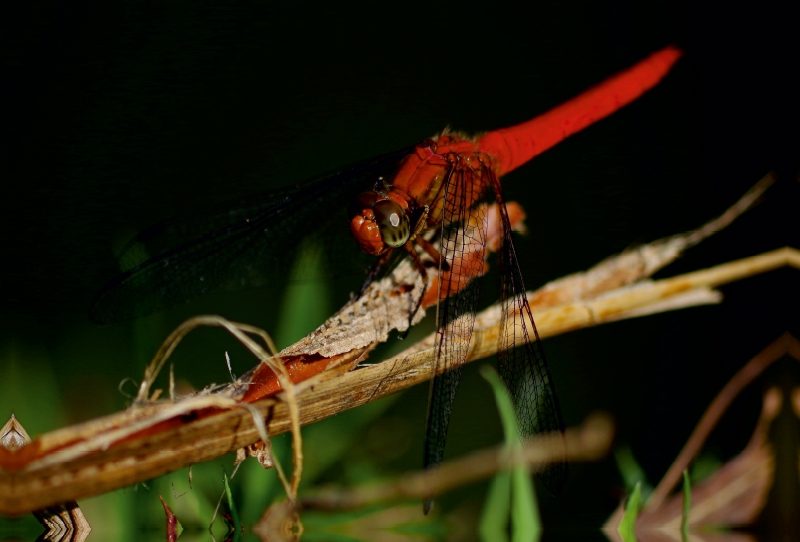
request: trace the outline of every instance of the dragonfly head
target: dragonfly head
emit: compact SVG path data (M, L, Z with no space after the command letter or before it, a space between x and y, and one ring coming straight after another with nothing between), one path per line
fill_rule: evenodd
M364 192L359 195L351 208L350 231L362 250L371 255L380 255L393 248L400 247L408 241L411 231L409 218L403 208L396 202L375 192Z

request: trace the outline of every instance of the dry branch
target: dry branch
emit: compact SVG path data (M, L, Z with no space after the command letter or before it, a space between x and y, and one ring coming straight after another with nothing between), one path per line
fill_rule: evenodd
M523 444L520 457L515 459L504 446L478 451L441 464L438 468L404 475L393 483L383 484L372 484L353 489L326 488L302 499L301 503L305 508L350 509L400 499L422 499L443 494L455 488L485 479L499 472L520 464L527 466L533 474L554 461L596 461L607 454L612 442L614 430L612 421L606 414L594 414L586 419L580 427L567 429L564 434L556 433L531 438Z
M748 362L743 368L738 371L718 394L708 408L677 458L654 491L647 504L647 508L659 508L680 479L682 471L688 468L692 460L699 454L706 439L735 399L743 389L751 383L772 364L787 354L800 362L800 342L788 333L785 333ZM762 418L769 421L777 415L778 406L764 410L772 416L762 414ZM766 429L762 428L760 432L756 431L755 436L760 444L766 441ZM764 403L770 405L769 400Z
M778 414L784 401L778 388L771 388L765 394L761 415L751 438L744 450L705 480L691 488L691 507L688 524L693 528L752 527L765 503L773 481L775 468L775 455L768 438L770 424ZM789 333L785 333L753 358L732 377L708 407L681 451L648 500L637 519L636 532L640 540L656 539L680 540L683 509L683 494L670 494L682 478L682 474L700 452L709 435L740 392L775 362L787 355L800 362L800 342ZM613 540L622 540L615 532L624 514L624 505L620 504L602 529Z
M247 446L261 439L255 417L264 417L269 436L284 432L291 426L284 394L257 400L245 393L256 384L257 369L227 387L213 392L208 390L182 400L145 404L113 415L41 435L17 451L0 449L0 514L16 515L140 482ZM529 295L540 336L544 337L654 311L718 301L718 295L708 293L721 284L786 265L800 267L800 253L789 248L656 282L640 280L675 258L680 251L729 222L758 196L749 193L744 202L700 230L653 243L607 260L587 272L565 278L560 289L571 293L560 298L552 284ZM336 367L295 385L293 393L302 426L388 395L432 378L435 359L431 336L399 355L380 363L349 370L350 366L361 361L377 339L361 335L357 342L347 332L351 323L367 319L375 330L377 320L391 318L386 325L401 329L408 324L408 307L413 305L408 277L419 277L411 271L409 276L392 275L377 294L370 293L347 306L307 339L279 355L312 355ZM473 361L496 353L500 321L499 304L479 313L467 361ZM565 298L573 301L552 307L554 299ZM699 292L700 296L687 296L687 292ZM664 302L678 300L674 307Z

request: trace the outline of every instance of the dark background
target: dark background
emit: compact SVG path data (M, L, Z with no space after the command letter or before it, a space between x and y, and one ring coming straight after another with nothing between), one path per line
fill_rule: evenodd
M206 299L132 323L97 328L85 316L93 295L117 270L114 252L136 231L161 220L296 182L337 167L420 141L446 126L476 133L525 121L671 43L685 49L685 56L658 87L619 113L577 135L504 178L506 197L525 206L530 234L517 242L528 289L588 266L631 245L695 228L724 210L770 169L781 177L763 204L659 274L667 277L798 242L796 54L794 37L777 1L742 5L706 2L598 2L382 3L363 8L251 1L142 3L94 5L58 2L32 4L5 21L12 24L3 65L0 222L0 371L5 379L2 417L14 410L32 434L123 408L127 399L116 388L125 376L136 378L167 332L189 315L209 311L275 331L281 311L282 287ZM629 445L653 482L666 470L708 402L742 364L787 329L798 330L796 271L782 270L723 287L724 303L584 330L544 341L567 424L578 424L591 410L606 409L618 417L620 442ZM619 479L611 461L599 466L575 466L563 499L543 497L546 519L574 515L577 505L596 524L615 506ZM448 457L500 439L487 386L468 368L454 414ZM196 387L227 379L221 352L237 348L221 332L203 331L187 340L176 369ZM407 393L388 413L409 420L408 447L391 469L415 468L421 455L426 386ZM760 387L740 401L713 444L724 459L746 443L759 409ZM361 283L331 285L333 300L309 311L304 330L310 331ZM238 373L249 367L242 353Z

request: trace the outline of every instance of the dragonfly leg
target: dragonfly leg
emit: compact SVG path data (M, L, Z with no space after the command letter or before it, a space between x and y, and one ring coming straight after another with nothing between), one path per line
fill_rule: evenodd
M446 261L442 258L440 253L436 247L433 244L421 237L418 237L415 241L432 259L437 266L442 271L449 271L449 266Z
M421 235L425 230L427 226L427 218L430 211L429 206L425 205L419 217L416 222L414 230L409 240L417 243L422 248L424 252L428 254L441 271L447 271L449 267L446 261L442 258L440 253L436 247Z
M410 241L413 241L423 233L427 227L427 218L429 214L430 210L428 205L421 206L420 213L416 220L413 231L409 238Z
M421 306L422 301L429 285L427 270L424 263L415 249L412 241L410 240L403 245L421 276L423 283L422 291L420 293L413 309L409 314L409 324L407 330L398 337L401 339L405 339L410 331L413 318ZM416 240L418 243L421 238L417 238Z

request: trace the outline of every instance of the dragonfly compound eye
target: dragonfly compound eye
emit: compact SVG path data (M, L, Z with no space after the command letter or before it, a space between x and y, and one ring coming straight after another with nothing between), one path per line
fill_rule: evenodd
M409 219L398 204L390 200L383 200L376 203L372 209L374 213L376 222L380 229L381 237L385 244L394 248L400 247L408 241L410 234L410 224Z
M378 195L374 192L361 192L351 203L348 216L352 217L361 215L363 210L372 208L378 200Z

